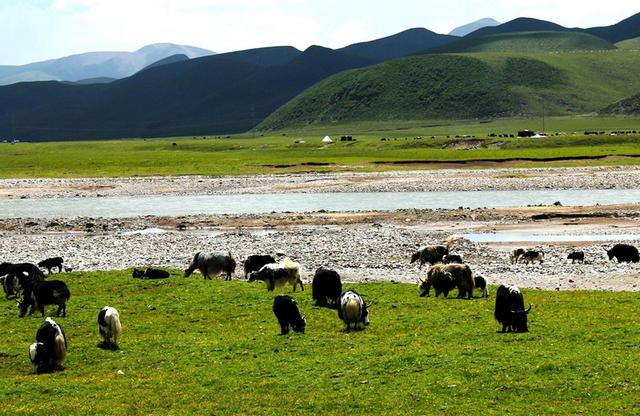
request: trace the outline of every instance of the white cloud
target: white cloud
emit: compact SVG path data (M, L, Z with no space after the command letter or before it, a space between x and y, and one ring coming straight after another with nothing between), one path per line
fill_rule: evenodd
M330 25L325 26L325 29L328 35L324 38L328 41L322 45L324 46L338 48L346 46L354 43L371 40L375 37L367 28L369 19L365 17L361 19L351 19L341 24L334 28Z

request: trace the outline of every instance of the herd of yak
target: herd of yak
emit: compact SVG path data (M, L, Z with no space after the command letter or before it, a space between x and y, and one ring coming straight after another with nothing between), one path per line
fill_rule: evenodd
M18 298L19 316L31 315L37 309L44 318L46 305L58 305L56 316L66 316L66 304L70 297L70 290L62 280L48 280L41 268L47 269L49 276L54 269L63 270L63 260L60 256L44 260L36 265L29 263L0 263L0 282L7 298ZM445 244L420 247L412 256L411 263L418 263L420 268L425 264L429 264L425 279L419 279L420 296L428 296L433 286L436 298L442 293L445 298L452 289L457 289L459 298L472 299L474 289L481 289L483 298L488 296L486 279L480 275L473 275L469 266L463 262L461 256L450 252L457 238L452 236ZM356 292L352 290L343 292L341 279L337 271L324 267L316 269L312 283L312 296L317 306L325 306L337 309L339 318L346 324L346 330L357 329L369 324L368 310L369 304ZM271 255L251 255L243 263L245 280L250 281L262 280L269 292L290 283L295 291L298 285L304 290L299 264L285 257L280 263ZM37 373L60 370L67 351L67 339L62 327L49 316L36 332L36 340L29 348L29 356ZM527 317L532 305L526 310L523 295L517 287L503 284L497 288L494 315L495 319L502 325L502 332L528 332ZM236 262L231 253L202 253L198 252L183 275L188 278L197 268L206 280L222 274L230 281L236 268ZM288 334L290 329L304 333L306 322L293 298L287 295L277 295L273 303L273 311L281 328L281 334ZM99 311L97 320L99 332L104 341L99 345L104 348L118 348L118 339L121 333L119 314L115 308L107 306ZM633 245L617 244L607 252L610 261L615 258L618 262L640 262L639 252ZM544 261L544 252L519 248L510 252L511 263L522 262ZM148 267L145 271L133 269L132 277L142 279L162 279L170 277L170 272ZM583 252L572 252L567 258L573 262L585 260Z

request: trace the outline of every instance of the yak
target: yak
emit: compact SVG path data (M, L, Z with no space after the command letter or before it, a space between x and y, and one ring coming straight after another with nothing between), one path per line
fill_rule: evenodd
M626 262L627 263L636 263L640 261L640 256L637 248L631 245L625 244L615 244L614 247L607 251L607 253L609 260L617 259L618 263Z
M62 369L61 365L65 358L67 349L67 339L62 327L55 322L51 318L47 317L44 323L41 325L36 334L36 342L29 347L29 356L32 363L34 364L36 373L41 373L50 372Z
M147 268L146 270L142 270L134 269L132 272L132 277L142 279L165 279L170 277L170 273L164 270L153 268Z
M572 261L572 264L578 261L582 263L584 263L584 258L585 256L583 251L576 251L578 252L573 252L568 255L567 258L567 259Z
M525 263L526 264L533 263L537 260L540 264L544 262L544 253L543 251L533 250L529 250L522 254L521 258Z
M270 255L249 255L243 264L245 279L247 279L249 274L255 271L259 271L264 265L276 263L276 261L274 257Z
M296 332L305 332L306 320L301 314L295 300L291 297L287 295L277 295L274 300L272 309L280 325L281 329L280 335L285 335L289 333L289 326Z
M64 261L62 257L51 257L53 258L48 258L38 263L38 266L41 267L45 268L48 270L48 274L51 274L53 268L58 268L58 273L62 272L63 265L63 261Z
M528 326L527 322L528 314L531 309L531 304L527 310L524 309L524 299L522 294L516 286L502 284L498 288L496 294L496 300L494 314L495 320L502 324L502 332L528 332Z
M38 309L44 317L44 306L53 304L58 305L56 316L66 316L66 303L70 297L70 292L67 286L63 281L56 280L46 281L37 282L31 287L25 288L23 294L23 298L19 304L20 311L19 316L24 317L30 306L31 308L29 315L33 314L34 310Z
M99 345L106 348L118 349L118 339L121 333L121 325L118 311L112 307L106 306L99 312L97 320L100 334L103 338L103 343Z
M326 306L328 305L336 307L342 290L342 285L340 275L335 271L325 267L321 267L316 270L312 283L312 297L315 301L317 306Z
M458 264L462 264L464 263L462 258L463 257L457 254L448 254L444 256L443 257L442 262L445 264L452 264L456 263Z
M226 276L225 280L230 280L236 268L236 262L230 253L217 252L209 254L198 252L195 255L191 263L184 273L184 277L189 277L196 268L198 269L205 279L211 280L211 275L215 276L224 272Z
M488 297L488 294L487 281L485 277L479 274L478 274L474 276L474 286L482 291L482 297Z
M428 263L432 265L443 261L443 257L449 254L449 252L453 247L458 238L457 236L450 236L446 241L446 246L441 245L425 246L420 247L412 256L410 263L411 264L418 262L420 269L424 263Z
M21 288L18 276L14 274L9 274L1 278L0 278L6 298L9 299L16 298Z
M33 264L29 263L17 263L15 264L11 263L5 262L0 264L0 276L3 276L11 274L15 275L19 277L22 275L27 276L31 279L38 280L45 280L46 277L39 267Z
M285 258L283 262L264 265L259 271L250 273L248 282L252 282L256 280L260 280L265 282L268 291L273 291L277 287L284 286L288 281L293 287L294 292L298 284L300 285L302 291L304 291L304 287L301 279L300 270L300 264L292 261L288 258Z
M420 279L420 297L429 296L430 288L433 286L436 298L441 292L446 298L449 292L455 288L458 288L458 298L464 298L471 299L474 287L474 281L471 270L467 264L437 264L430 267L427 272L427 280Z
M354 329L358 329L360 324L369 325L369 315L367 305L363 298L355 291L351 290L342 293L339 301L338 316L346 325L346 331L350 331L352 323Z
M517 248L513 250L512 251L510 255L510 260L512 264L517 263L520 259L525 253L525 249L521 248Z

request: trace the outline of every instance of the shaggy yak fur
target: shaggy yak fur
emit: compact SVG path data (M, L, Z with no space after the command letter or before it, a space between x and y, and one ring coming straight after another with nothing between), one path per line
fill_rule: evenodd
M420 297L429 296L430 288L433 286L436 298L441 292L445 298L452 289L458 288L458 298L464 298L471 299L474 287L474 281L471 270L467 264L437 264L430 267L427 272L427 276L426 280L420 280Z

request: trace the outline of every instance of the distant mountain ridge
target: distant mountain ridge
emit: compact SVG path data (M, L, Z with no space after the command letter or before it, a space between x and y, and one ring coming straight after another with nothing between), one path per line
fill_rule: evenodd
M145 46L134 52L91 52L23 65L14 66L6 65L0 66L0 85L6 85L19 82L54 80L61 81L77 81L94 78L125 78L154 63L173 55L182 54L190 58L195 58L214 54L214 52L204 49L191 46L166 43L159 43Z
M501 23L494 19L490 18L483 18L467 24L458 27L452 30L448 35L454 36L463 37L477 30L481 29L485 27L491 27L500 25Z

